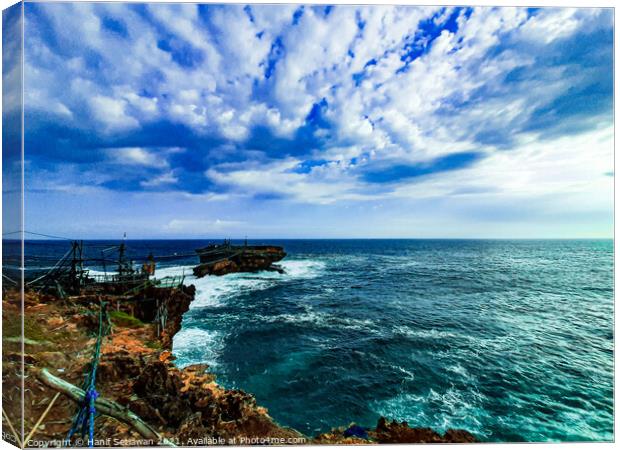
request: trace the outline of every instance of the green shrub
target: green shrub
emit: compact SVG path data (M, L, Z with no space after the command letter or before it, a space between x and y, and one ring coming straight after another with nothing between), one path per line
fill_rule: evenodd
M122 311L113 311L109 313L109 315L111 320L113 324L117 326L124 327L134 328L141 327L145 325L142 321Z

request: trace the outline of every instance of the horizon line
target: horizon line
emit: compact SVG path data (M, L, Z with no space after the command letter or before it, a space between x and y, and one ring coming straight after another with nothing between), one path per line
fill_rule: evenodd
M111 241L127 241L180 240L198 241L213 240L217 241L229 239L233 241L243 241L247 239L248 241L265 240L271 239L276 240L614 240L615 236L600 237L587 237L582 236L578 237L276 237L276 236L252 238L248 237L232 238L216 237L140 237L136 238L86 237L55 237L45 238L41 237L27 238L23 239L24 241L59 241L66 240L71 241L88 240ZM22 239L18 238L7 238L3 237L2 241L21 241Z

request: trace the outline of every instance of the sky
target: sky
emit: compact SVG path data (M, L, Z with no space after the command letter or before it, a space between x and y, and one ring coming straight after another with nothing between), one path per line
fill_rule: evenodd
M19 6L13 6L2 11L2 127L2 224L3 236L12 237L19 237L17 233L22 229L21 219L22 215L21 204L22 169L21 148L21 132L22 56L22 31L21 10Z
M25 13L25 106L26 230L82 238L158 238L541 238L608 237L613 236L613 13L612 9L348 6L147 4L100 3L27 3Z

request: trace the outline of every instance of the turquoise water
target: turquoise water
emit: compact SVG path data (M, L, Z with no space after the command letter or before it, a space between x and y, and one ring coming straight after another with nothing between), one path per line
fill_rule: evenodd
M210 363L222 384L251 391L277 421L310 434L353 422L370 426L382 415L441 430L461 427L488 441L567 441L613 440L613 241L493 241L345 240L337 241L281 241L290 255L284 262L287 273L238 274L194 280L199 292L173 345L180 365L201 362ZM182 268L165 269L172 273Z

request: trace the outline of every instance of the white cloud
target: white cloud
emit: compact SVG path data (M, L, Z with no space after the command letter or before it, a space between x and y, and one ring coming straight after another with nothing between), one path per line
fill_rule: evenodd
M2 12L7 15L7 19L3 23L3 53L2 57L3 65L3 72L2 76L4 88L3 89L2 104L3 114L7 115L17 113L23 108L21 93L23 88L22 81L22 64L23 60L22 43L22 23L19 19L19 14L15 14L17 6L10 11L8 9ZM12 14L12 20L8 19L8 14Z
M552 140L540 140L540 136L530 134L521 136L516 147L509 151L493 153L475 166L446 174L439 173L414 182L401 185L391 195L404 198L418 198L455 196L460 197L472 197L482 201L486 198L501 198L508 203L511 198L533 199L556 195L567 199L588 198L588 207L598 204L602 208L612 206L613 178L607 175L613 171L613 128L607 127L575 136L562 137ZM562 207L579 208L584 205L580 202L576 202L572 205L565 205Z
M245 225L245 223L241 221L225 220L220 219L210 220L172 219L165 227L165 232L170 232L188 234L194 234L203 235L215 232L221 232L234 233Z
M360 186L356 179L345 172L346 167L337 163L315 168L309 173L298 173L294 171L302 161L294 159L288 159L283 161L274 161L263 164L243 164L235 165L225 164L209 169L205 175L211 180L219 184L229 187L232 191L240 194L253 193L273 195L306 203L327 204L345 200L360 200L376 198L375 196L357 191Z
M334 162L315 167L306 173L294 172L302 161L295 159L249 164L223 164L207 171L206 176L212 181L231 188L235 192L241 194L257 193L279 195L291 201L313 204L328 204L337 202L400 199L404 201L431 198L470 198L483 204L490 199L501 199L508 204L513 199L543 199L553 195L577 200L574 205L564 205L563 208L581 208L583 199L587 199L588 207L598 205L602 210L611 206L613 178L607 175L613 171L613 127L604 127L584 134L544 141L536 134L522 134L515 148L509 151L490 152L479 162L471 167L409 179L396 180L391 185L381 186L369 184L361 181L349 172L350 167L343 163ZM334 149L334 155L345 155L348 149Z
M178 182L178 178L175 176L173 171L169 171L157 176L141 182L141 186L149 188L150 187L161 187L159 186L174 184Z
M212 163L205 179L227 189L226 194L185 194L205 200L265 194L310 204L326 204L356 200L468 197L536 198L552 193L573 198L605 197L610 179L600 174L610 171L609 129L598 116L589 117L590 124L602 126L598 131L555 139L523 130L535 111L590 81L594 70L559 64L553 67L541 65L540 53L577 32L600 27L600 9L547 8L532 16L520 8L475 8L470 15L461 10L456 31L444 30L430 42L421 35L419 23L432 17L437 24L447 22L453 9L379 6L335 7L328 16L322 8L307 7L293 26L294 5L251 5L251 18L242 6L210 7L209 14L201 14L196 4L149 4L146 16L125 5L80 3L38 6L56 33L61 52L46 40L34 21L28 21L27 101L30 108L46 110L79 128L88 127L88 113L96 120L95 131L105 131L107 136L132 131L159 120L183 124L199 137L214 139L193 150ZM486 157L471 167L381 186L363 182L359 175L369 168L424 163L451 154L467 151L482 152ZM171 165L173 150L138 146L106 150L110 161L158 173L139 183L144 187L179 187L183 174ZM245 142L256 126L265 126L279 137L293 139L315 104L325 101L321 117L329 126L312 131L321 144L316 148L288 148L263 155ZM128 37L113 36L103 25L103 16L123 22ZM308 158L330 161L302 172L298 166ZM505 78L518 69L529 75L508 85ZM479 136L496 131L503 134L503 145ZM242 164L221 163L241 154L250 159ZM414 46L425 47L411 63L407 53Z
M582 26L590 26L591 22L599 17L602 11L600 8L543 8L539 12L520 28L518 35L520 39L544 44L548 44L556 40L569 36Z
M102 96L95 96L89 99L91 111L95 119L104 125L108 131L115 131L136 128L141 124L137 120L126 113L127 102L125 100Z
M43 93L31 106L44 108L46 104L61 104L69 111L76 111L86 98L93 115L109 132L129 130L149 121L167 119L187 125L200 134L215 134L234 141L243 141L257 124L268 126L277 136L292 137L314 105L325 97L329 105L327 115L335 127L330 134L331 146L358 140L382 153L404 155L413 160L428 159L449 151L468 139L463 131L455 135L455 121L465 130L485 123L485 119L508 120L491 105L479 105L487 112L485 117L460 114L457 120L436 119L435 112L453 99L465 100L483 86L493 89L512 68L529 66L534 62L529 54L486 56L487 50L507 38L546 42L566 37L596 19L598 11L550 7L531 17L521 8L476 8L469 17L462 12L456 34L446 30L430 44L430 51L410 64L406 71L397 73L403 66L404 44L417 34L419 21L432 17L440 8L375 6L335 7L327 17L321 8L305 7L297 25L291 25L296 6L252 5L251 19L242 6L211 7L208 15L201 15L196 4L151 4L147 8L160 27L201 54L192 68L182 67L158 44L165 37L146 19L131 8L110 4L54 4L43 9L59 36L59 42L78 42L99 53L106 71L89 70L81 55L68 58L54 52L30 22L29 69L36 71L29 81L29 89ZM530 86L517 92L530 111L570 85L571 80L545 90ZM123 22L127 29L128 39L115 38L102 26L103 15ZM270 62L268 58L277 37L282 45L279 58ZM448 8L434 19L436 23L444 23L452 10ZM365 71L364 79L358 87L352 75ZM512 112L526 118L528 110L522 105ZM274 64L271 79L264 79L268 64ZM151 86L149 94L141 92L145 82ZM74 80L67 91L66 79ZM364 23L363 29L358 28L358 20ZM365 67L373 59L377 64ZM66 20L79 15L80 20ZM61 66L68 72L55 70Z
M160 154L138 147L127 147L125 148L120 148L108 149L107 152L110 159L117 163L142 166L154 168L167 168L169 165L165 158Z

